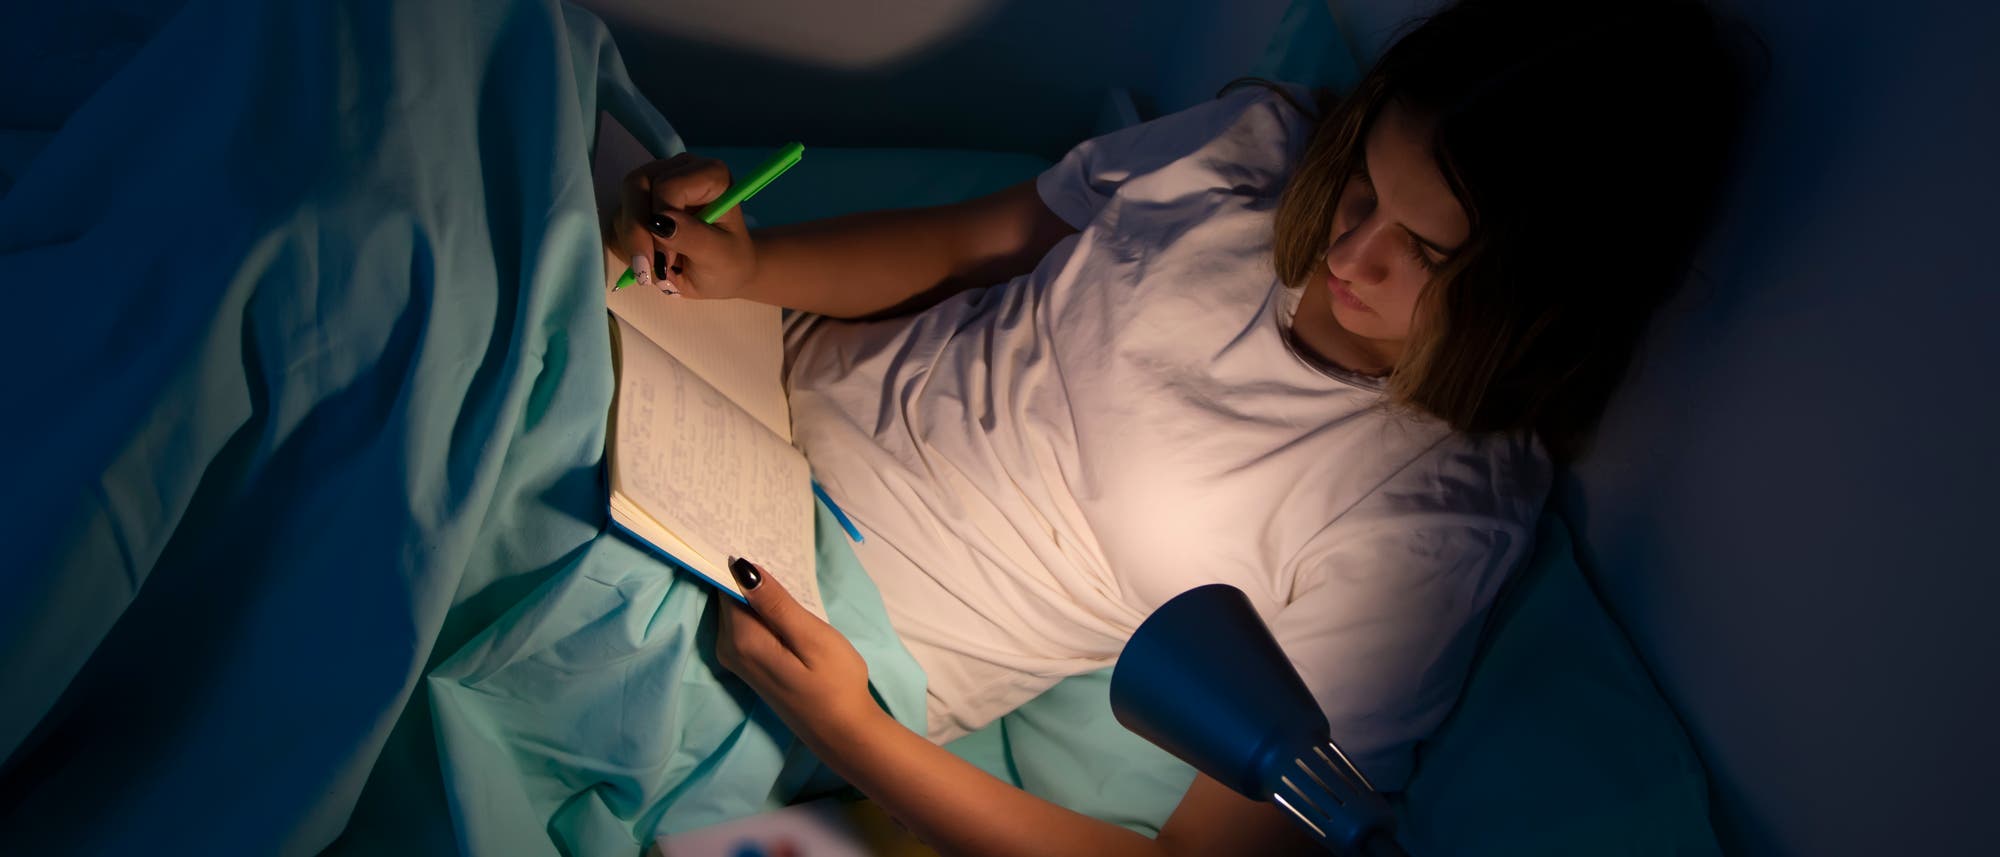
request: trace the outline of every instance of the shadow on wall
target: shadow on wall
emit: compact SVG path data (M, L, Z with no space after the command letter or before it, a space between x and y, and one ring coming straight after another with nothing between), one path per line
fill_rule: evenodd
M1718 829L1733 852L1752 854L1974 853L2000 745L1987 721L2000 698L1992 615L2000 595L1990 538L2000 477L2000 404L1991 375L2000 362L2000 294L1987 258L2000 182L1991 153L2000 150L1999 72L1987 41L2000 25L1994 6L1945 2L1819 4L1810 10L1772 0L1727 1L1770 43L1774 67L1752 120L1739 178L1686 295L1664 318L1565 495L1598 582L1685 719L1712 772Z

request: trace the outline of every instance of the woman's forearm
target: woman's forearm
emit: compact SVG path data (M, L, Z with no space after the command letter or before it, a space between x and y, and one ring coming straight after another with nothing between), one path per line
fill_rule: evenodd
M918 309L964 288L995 284L1029 271L1058 239L1073 230L1047 210L1030 182L982 198L947 206L863 213L754 231L757 264L742 298L840 318L868 317Z
M1076 813L1004 783L904 727L878 710L877 715L823 737L805 737L821 759L933 847L955 857L1162 857L1166 852L1152 839L1119 826Z
M841 318L873 316L912 302L917 296L944 288L959 266L951 234L936 217L927 217L925 208L863 213L754 231L757 270L742 296L751 300Z

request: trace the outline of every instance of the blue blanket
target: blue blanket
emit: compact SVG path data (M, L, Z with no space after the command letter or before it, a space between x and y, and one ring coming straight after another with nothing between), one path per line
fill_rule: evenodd
M10 304L0 350L7 478L0 481L0 656L0 839L14 853L580 853L631 852L645 835L771 806L806 775L789 739L747 691L708 668L707 590L604 533L603 434L612 385L589 157L598 110L608 110L663 156L681 142L632 87L600 22L571 7L531 0L221 2L105 3L55 4L5 37L8 68L78 83L38 102L34 86L1 95L0 278ZM921 702L921 678L886 628L875 593L837 540L822 540L828 604L877 668L878 692L900 715Z

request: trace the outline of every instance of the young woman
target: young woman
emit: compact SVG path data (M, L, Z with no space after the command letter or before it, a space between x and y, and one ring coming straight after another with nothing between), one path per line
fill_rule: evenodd
M1720 179L1739 101L1731 62L1708 12L1691 2L1618 4L1464 2L1433 15L1393 45L1353 91L1339 98L1272 86L1239 86L1196 108L1083 143L1036 181L957 206L859 215L750 233L737 212L708 227L686 213L723 192L730 178L719 163L684 155L634 172L615 235L661 289L684 298L746 298L792 308L786 369L798 445L868 538L854 548L929 681L929 736L906 732L875 706L854 649L746 562L737 571L754 609L724 611L722 662L756 689L828 764L946 853L988 855L1245 854L1302 847L1278 811L1199 777L1156 840L1076 814L993 780L935 745L990 722L1063 678L1110 665L1132 630L1161 602L1197 584L1227 581L1251 595L1326 711L1336 740L1381 788L1402 787L1414 748L1450 711L1488 604L1526 550L1556 462L1576 454L1649 318L1684 272Z

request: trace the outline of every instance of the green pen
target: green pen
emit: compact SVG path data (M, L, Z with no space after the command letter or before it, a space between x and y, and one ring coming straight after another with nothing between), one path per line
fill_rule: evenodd
M705 206L696 214L704 224L712 224L731 209L745 202L801 160L804 146L798 142L791 142L780 149L743 179L733 184L722 195ZM636 274L629 267L612 288L618 291L636 282Z

